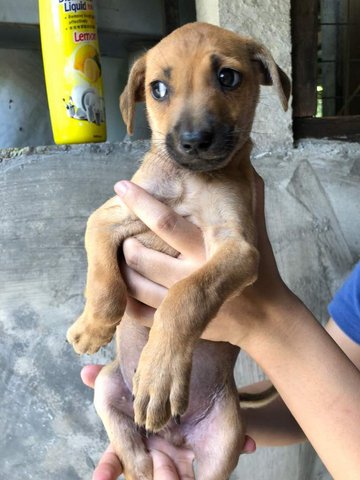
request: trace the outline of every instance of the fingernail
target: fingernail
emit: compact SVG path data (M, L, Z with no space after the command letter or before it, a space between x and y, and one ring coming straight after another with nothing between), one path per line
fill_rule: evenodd
M173 419L177 425L180 425L181 423L181 419L180 415L175 415L173 418Z
M117 183L116 183L114 187L115 192L121 197L125 195L126 192L128 187L126 182L122 181Z

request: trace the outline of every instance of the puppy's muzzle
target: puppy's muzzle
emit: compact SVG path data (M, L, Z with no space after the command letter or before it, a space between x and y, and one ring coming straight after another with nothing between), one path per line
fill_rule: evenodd
M209 171L221 168L226 164L230 154L234 148L235 144L234 137L234 129L227 125L222 124L215 127L209 126L201 128L185 128L179 125L171 132L166 137L166 146L168 154L181 166L188 169L198 171Z

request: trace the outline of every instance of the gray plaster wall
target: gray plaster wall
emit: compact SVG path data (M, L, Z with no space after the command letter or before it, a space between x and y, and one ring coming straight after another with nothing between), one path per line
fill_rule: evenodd
M45 86L41 56L39 52L10 49L0 49L0 65L4 66L0 70L0 148L14 147L33 146L53 143Z
M79 374L82 364L107 362L113 356L113 344L92 357L77 357L65 340L65 332L82 307L86 268L83 241L86 220L89 214L113 194L113 185L117 180L130 177L147 147L147 142L32 148L0 151L0 213L1 219L0 252L1 258L0 281L0 478L18 480L90 480L93 469L106 443L106 437L92 405L92 394L80 381ZM326 304L360 255L359 241L360 217L358 212L360 161L358 145L321 141L302 143L297 149L264 155L256 154L253 163L266 180L267 216L270 236L281 272L286 281L322 322L327 319ZM309 445L260 450L253 455L243 457L232 479L251 480L326 480L331 479ZM263 378L263 372L242 353L235 372L240 386Z
M51 127L45 84L41 52L37 50L17 49L0 49L0 64L6 68L0 68L0 148L35 146L42 145L50 145L54 143ZM102 66L107 124L107 135L108 141L116 141L123 140L126 134L126 128L120 114L118 98L127 80L128 70L128 57L121 58L113 57L102 57ZM138 137L142 135L146 139L146 131L140 125L136 133Z

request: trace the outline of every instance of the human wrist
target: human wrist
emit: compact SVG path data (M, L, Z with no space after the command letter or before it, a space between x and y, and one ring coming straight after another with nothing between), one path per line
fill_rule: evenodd
M297 328L302 324L304 318L312 316L307 308L295 294L286 287L280 292L278 292L277 298L271 301L264 310L264 315L261 320L256 321L247 329L246 334L240 335L237 344L245 351L256 361L261 364L261 359L265 353L275 351L280 346L290 345L293 335L296 335Z
M285 284L280 284L277 289L273 289L267 294L249 297L245 303L241 296L237 297L228 309L227 313L231 320L228 319L229 323L234 325L231 342L245 350L252 350L253 345L257 345L262 341L270 341L273 336L275 338L284 334L292 328L301 314L306 308L296 295L292 293Z

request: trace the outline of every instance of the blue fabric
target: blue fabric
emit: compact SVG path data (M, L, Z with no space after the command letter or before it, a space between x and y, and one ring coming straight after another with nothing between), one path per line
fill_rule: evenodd
M328 308L330 314L336 323L345 333L349 337L356 343L360 344L360 262L358 262L350 275L346 280L341 288L338 290Z

